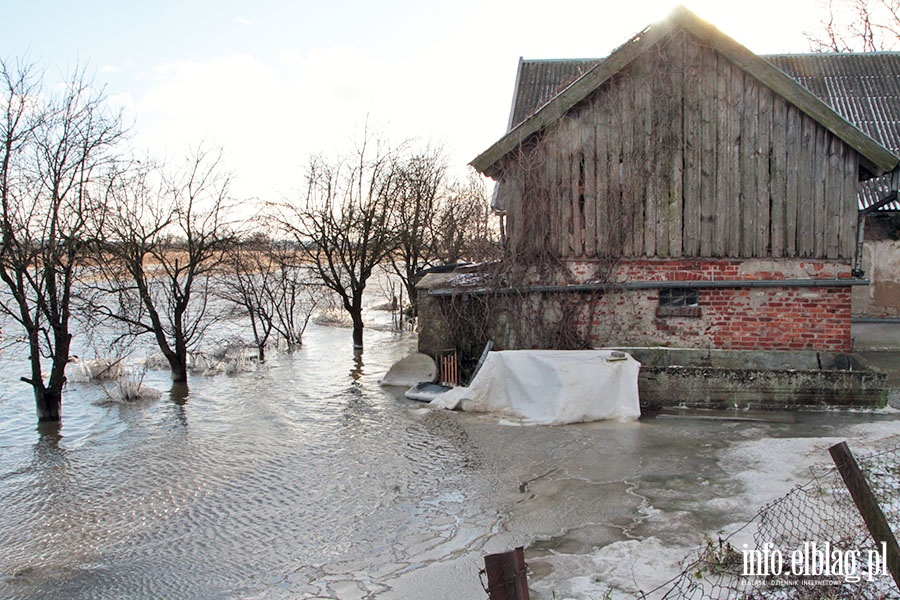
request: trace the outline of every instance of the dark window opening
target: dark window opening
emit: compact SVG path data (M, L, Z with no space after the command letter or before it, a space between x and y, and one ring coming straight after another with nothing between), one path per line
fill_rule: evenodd
M699 303L699 290L688 288L666 288L660 290L659 297L659 304L657 310L657 317L699 317L701 314Z

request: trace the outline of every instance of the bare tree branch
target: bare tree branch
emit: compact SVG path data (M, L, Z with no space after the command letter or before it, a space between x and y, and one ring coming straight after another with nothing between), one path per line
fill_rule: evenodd
M174 382L186 382L189 354L211 324L222 316L209 313L212 279L219 273L227 252L233 245L234 239L228 220L230 176L221 169L221 152L201 148L194 151L181 172L168 175L154 165L139 165L119 181L112 194L113 207L106 220L107 237L99 249L105 259L98 263L103 274L94 285L108 299L103 305L104 315L126 326L131 335L151 334L169 363Z
M820 23L820 31L806 34L812 49L818 52L834 52L838 53L859 51L870 52L892 50L900 46L900 0L828 0L825 15Z
M0 108L3 112L0 135L0 277L10 292L1 309L22 327L29 344L31 376L21 378L34 388L38 420L60 421L62 394L70 345L73 293L87 255L91 223L102 219L104 181L115 164L115 148L125 135L120 114L108 112L103 91L94 89L83 68L74 68L60 94L44 94L41 84L44 76L31 65L0 60ZM44 378L44 359L50 361L49 377Z

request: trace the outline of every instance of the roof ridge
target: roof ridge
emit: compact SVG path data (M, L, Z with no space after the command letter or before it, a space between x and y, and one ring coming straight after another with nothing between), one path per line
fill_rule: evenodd
M702 44L707 45L810 116L857 151L874 176L896 168L900 159L798 82L760 55L754 53L680 5L663 21L646 27L559 91L520 122L511 127L504 136L469 163L482 173L491 174L499 160L527 139L550 126L609 79L635 61L654 45L679 28Z
M760 54L759 56L763 58L770 57L845 57L872 56L896 56L900 57L900 50L882 50L867 52L863 51L845 52L811 52L789 53L774 53Z
M596 58L549 58L533 59L529 59L522 57L521 60L527 63L550 62L596 62L604 59L604 57Z

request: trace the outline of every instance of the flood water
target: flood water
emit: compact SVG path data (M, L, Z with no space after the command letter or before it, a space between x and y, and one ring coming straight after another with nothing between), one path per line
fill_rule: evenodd
M72 383L65 397L62 429L51 433L37 428L30 389L17 378L25 372L19 348L6 348L0 356L0 598L421 598L466 600L486 597L478 575L485 554L527 545L533 598L601 598L602 585L651 589L702 536L751 516L759 506L801 481L808 464L827 461L826 445L837 438L877 444L897 431L896 415L822 413L796 416L796 423L759 423L661 419L555 427L512 427L493 417L430 410L379 387L378 380L393 363L415 347L414 335L369 330L362 358L353 356L349 330L312 325L299 352L274 356L265 369L234 374L194 375L188 392L172 392L166 371L149 371L144 384L162 390L161 398L130 404L100 404L105 396L96 383ZM630 576L615 573L619 564L629 567Z
M64 399L64 421L58 435L38 433L28 387L17 383L11 365L4 364L0 428L0 597L65 598L183 597L188 598L253 597L283 590L287 596L327 592L332 573L354 573L377 565L372 580L409 567L459 533L461 521L479 522L466 478L472 467L453 427L436 419L420 418L378 388L378 378L414 345L414 337L370 332L369 348L360 361L351 352L349 331L312 326L305 347L294 355L275 357L268 369L252 373L192 377L187 398L164 394L159 400L129 405L94 406L106 397L95 383L71 384ZM166 372L150 372L146 385L168 389Z

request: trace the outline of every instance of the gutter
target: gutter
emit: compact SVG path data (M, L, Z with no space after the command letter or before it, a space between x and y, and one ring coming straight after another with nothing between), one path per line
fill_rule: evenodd
M855 317L851 318L851 323L868 324L896 324L900 325L900 317Z
M778 288L848 287L871 284L868 279L854 277L852 278L758 280L699 280L677 281L628 281L620 283L595 283L560 285L537 285L500 288L436 288L427 290L429 296L442 297L458 295L471 295L475 296L535 293L577 293L606 292L659 289Z

